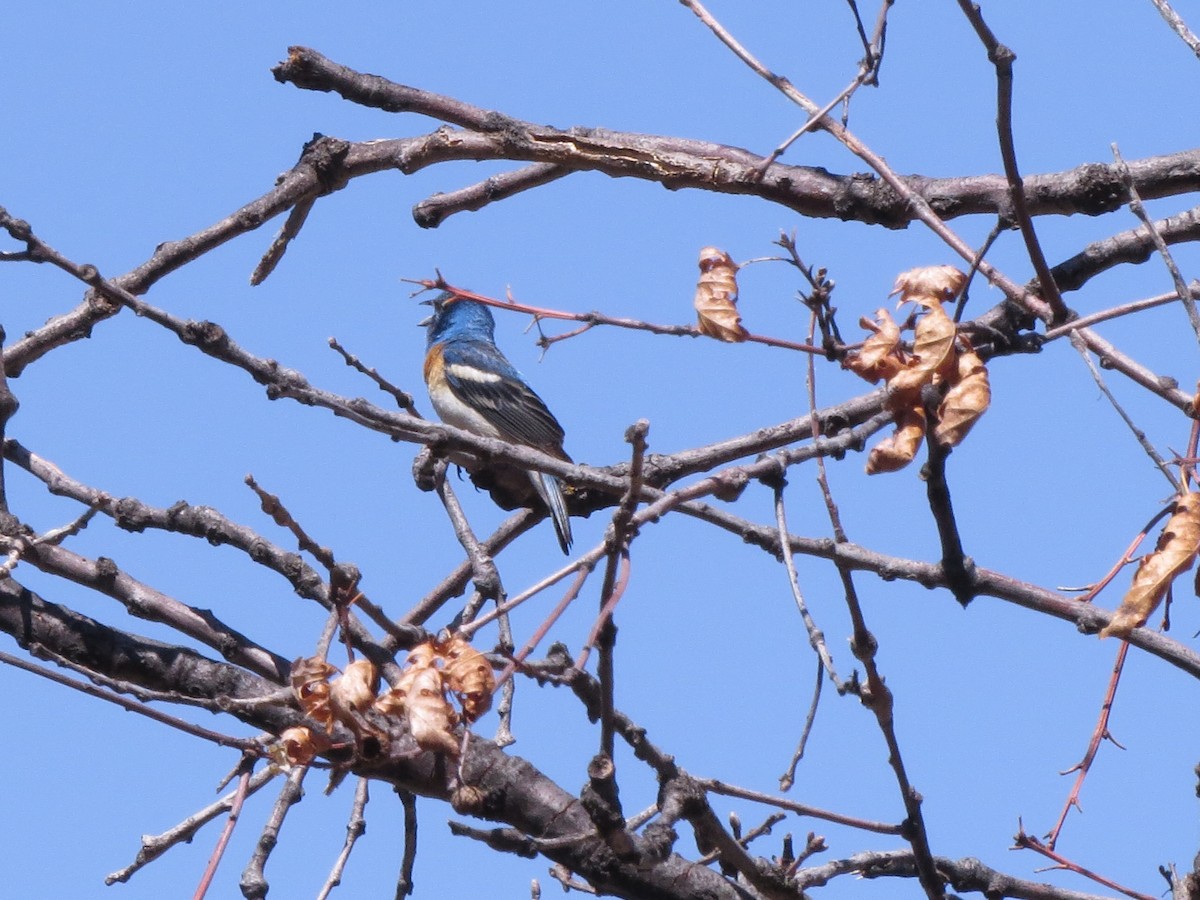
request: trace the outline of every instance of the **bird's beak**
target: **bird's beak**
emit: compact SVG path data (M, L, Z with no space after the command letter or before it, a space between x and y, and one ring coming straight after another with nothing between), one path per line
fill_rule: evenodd
M426 327L432 324L436 314L431 314L431 315L423 319L417 323L417 327ZM435 299L427 299L419 302L420 305L431 306L435 306Z

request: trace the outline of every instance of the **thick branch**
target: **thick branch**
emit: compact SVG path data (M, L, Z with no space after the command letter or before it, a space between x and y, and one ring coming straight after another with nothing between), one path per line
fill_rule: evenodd
M288 59L274 68L275 78L309 90L336 92L351 102L395 112L418 112L470 131L443 129L423 137L353 145L344 160L348 174L395 167L407 173L447 159L502 159L548 164L572 170L589 170L656 181L671 189L690 188L763 197L809 217L832 218L903 228L917 218L911 206L877 177L859 174L833 175L823 169L774 163L762 170L766 157L741 148L691 139L585 128L560 129L539 125L338 65L312 49L292 47ZM1127 197L1118 166L1095 163L1062 172L1024 177L1026 204L1031 215L1082 213L1096 215L1119 209ZM972 214L1006 214L1010 207L1009 185L1004 176L997 174L951 178L905 177L904 182L944 220ZM1200 190L1200 151L1194 150L1130 163L1130 173L1140 195L1148 199ZM443 207L435 221L427 217L421 224L439 223L449 212ZM474 192L465 208L479 208L479 195Z

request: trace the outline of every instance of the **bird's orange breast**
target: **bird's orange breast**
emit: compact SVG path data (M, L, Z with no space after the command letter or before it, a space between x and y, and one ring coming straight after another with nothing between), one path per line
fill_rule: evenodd
M423 369L424 381L432 388L438 389L446 387L444 358L442 344L436 344L429 348L425 358Z

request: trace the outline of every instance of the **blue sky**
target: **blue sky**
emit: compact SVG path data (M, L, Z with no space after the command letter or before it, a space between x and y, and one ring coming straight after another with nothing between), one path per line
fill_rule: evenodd
M65 254L115 276L146 260L158 243L192 234L267 191L315 131L357 141L424 133L433 121L378 112L274 82L269 69L298 43L349 66L537 122L692 136L768 152L803 121L798 110L738 62L677 2L527 3L246 5L236 10L153 4L31 6L0 33L6 75L0 144L0 203ZM320 201L274 276L255 289L247 278L280 223L239 238L157 284L146 299L178 315L217 320L251 352L278 359L331 391L384 399L326 348L330 335L422 401L420 312L400 279L444 274L454 283L541 306L688 323L699 248L714 244L740 259L772 254L779 231L795 231L803 259L829 269L844 331L884 303L898 271L957 260L930 233L804 219L765 203L583 173L423 231L410 218L412 204L508 167L463 163L365 178ZM156 505L205 503L285 544L241 482L249 471L340 557L361 566L366 592L397 616L457 562L461 554L434 496L417 492L408 474L414 450L290 402L265 402L260 387L126 312L36 364L12 384L22 406L8 433L85 483ZM963 612L947 594L860 577L859 586L896 707L902 747L925 806L934 850L1091 891L1081 879L1038 871L1044 860L1007 850L1020 818L1032 834L1052 826L1096 717L1116 647L986 597ZM800 731L815 666L780 567L743 545L676 515L647 530L635 545L633 579L620 611L618 704L692 772L771 791ZM9 711L4 808L12 896L152 898L191 892L217 835L213 827L116 888L101 879L133 858L141 833L162 831L206 803L235 756L8 668L0 671ZM1169 492L1064 341L1037 356L992 364L993 407L951 459L951 484L967 549L982 564L1049 587L1089 583L1104 573ZM1128 160L1196 146L1195 86L1200 64L1147 3L985 4L989 25L1016 53L1016 146L1026 175L1111 160L1114 141ZM497 340L563 422L574 458L601 466L625 460L624 428L648 418L652 452L676 452L804 414L806 360L786 351L599 329L540 353L521 316L500 316ZM1059 849L1144 893L1161 891L1158 864L1187 865L1196 851L1197 684L1160 661L1133 653L1111 726L1126 751L1105 745ZM994 72L956 4L899 4L893 9L881 87L855 96L849 126L900 172L945 176L997 172ZM68 546L86 556L110 556L132 574L230 622L289 658L310 653L324 616L234 552L169 534L128 535L100 519ZM851 80L860 54L845 3L712 3L712 11L763 60L820 103ZM897 822L902 816L881 737L865 710L828 692L792 797L848 813ZM868 480L853 457L830 469L851 538L880 551L933 560L939 549L916 469ZM423 801L416 896L523 895L547 865L501 857L447 834L448 808ZM341 845L352 788L324 797L314 776L268 868L273 897L314 896ZM524 686L517 700L515 748L571 791L582 785L596 737L566 694ZM374 785L367 829L336 896L391 896L401 843L399 802ZM1178 308L1111 324L1101 332L1153 368L1193 384L1197 344ZM77 304L80 286L46 266L0 267L2 323L10 339ZM741 309L752 331L801 340L808 321L787 266L755 265L741 275ZM1171 289L1166 269L1154 260L1100 277L1067 301L1084 313ZM799 559L801 581L844 674L852 669L844 604L829 566ZM1122 211L1103 218L1044 218L1036 223L1051 264L1137 222ZM1187 446L1187 421L1113 376L1113 387L1164 454ZM70 521L80 510L19 473L8 480L11 508L39 531ZM513 593L559 564L546 523L503 557L502 575ZM16 576L53 599L158 638L167 633L22 565ZM231 895L275 793L271 787L249 804L211 897ZM802 535L829 533L810 468L790 473L789 522ZM782 832L827 834L830 858L889 843L791 818L755 849L776 854ZM827 136L808 135L784 159L845 174L865 167ZM654 802L650 774L626 755L618 760L629 813ZM594 611L598 579L552 635L577 648ZM862 393L864 383L827 365L817 377L822 405ZM1004 235L990 259L1019 282L1031 276L1017 235ZM505 516L464 480L458 490L479 533ZM1173 635L1187 643L1200 627L1195 599L1177 591ZM896 886L842 880L821 896L882 896ZM770 492L752 485L740 513L771 522ZM602 539L606 516L574 523L580 548ZM533 630L557 594L516 616L518 636ZM968 243L981 243L992 221L953 221ZM1196 249L1175 250L1186 278L1200 274ZM1188 209L1187 197L1148 204L1157 217ZM975 286L975 313L999 301L999 292ZM755 825L768 811L720 801ZM1178 12L1200 28L1200 4L1179 2Z

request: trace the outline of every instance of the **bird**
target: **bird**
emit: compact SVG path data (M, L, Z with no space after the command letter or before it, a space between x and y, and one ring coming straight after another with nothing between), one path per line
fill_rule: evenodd
M547 406L494 343L494 318L486 304L445 292L424 303L433 306L433 314L418 324L427 327L427 350L424 363L424 377L434 409L443 422L481 436L497 438L516 445L534 448L565 462L573 461L564 449L564 430ZM530 470L528 474L534 488L548 510L563 554L569 554L573 539L561 482L552 475Z

